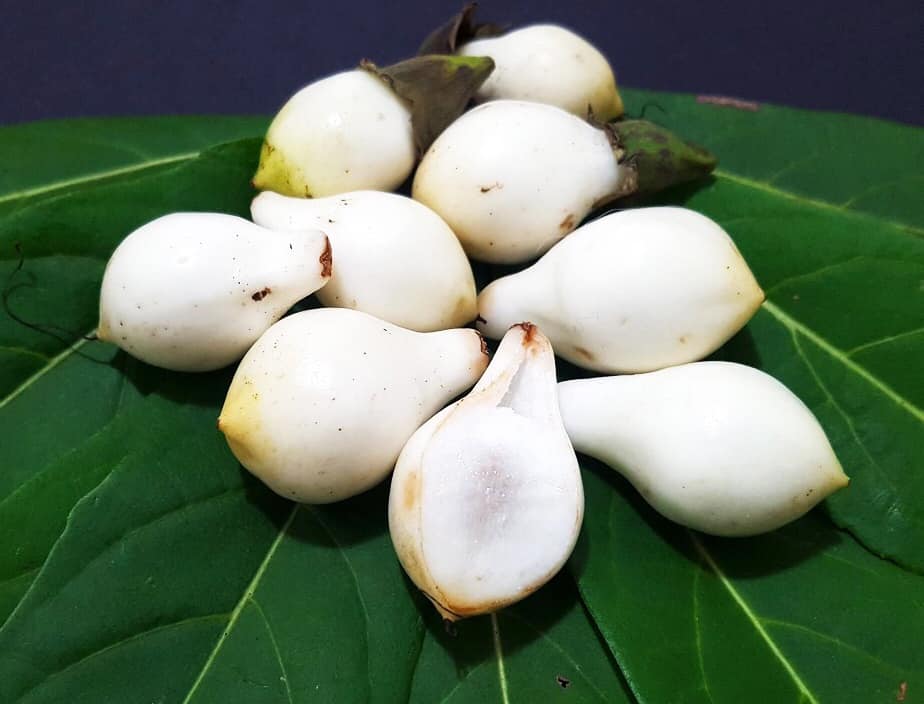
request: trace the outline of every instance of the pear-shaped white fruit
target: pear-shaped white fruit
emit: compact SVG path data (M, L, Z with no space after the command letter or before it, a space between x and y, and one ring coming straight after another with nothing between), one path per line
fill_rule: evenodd
M764 300L764 294L730 237L713 221L693 211L673 206L619 211L584 225L526 270L491 282L479 295L480 329L489 337L498 338L511 323L528 318L548 333L557 354L577 365L601 372L643 372L697 360L711 353L749 321Z
M583 518L583 490L576 458L563 427L557 400L554 356L548 340L530 323L515 326L504 338L492 362L473 390L463 399L434 417L413 435L401 453L392 482L389 503L389 525L394 546L405 571L445 618L451 620L495 611L525 597L547 582L562 566L574 547Z
M495 69L475 95L479 101L506 99L532 101L554 105L585 119L590 109L598 120L606 121L620 116L623 111L622 101L617 89L613 71L605 57L589 42L568 29L555 25L543 24L527 27L495 37L471 40L458 50L459 54L470 56L489 56L494 60Z
M357 309L414 331L430 331L462 326L475 318L477 311L475 285L471 267L455 235L438 215L413 199L394 194L371 191L359 191L317 199L292 198L269 192L258 195L250 206L254 222L278 230L322 229L329 236L337 257L337 267L328 285L318 293L324 305Z
M233 379L218 422L237 460L278 494L304 503L328 503L351 497L379 483L390 472L404 443L427 418L476 381L489 361L480 335L470 328L427 333L409 331L360 312L347 309L321 308L295 314L278 322L261 337L242 360Z
M411 121L411 109L380 78L365 70L355 69L325 78L300 89L281 109L269 127L262 150L259 167L253 180L255 187L301 197L318 197L360 189L393 190L410 175L417 155Z
M555 106L528 102L501 100L480 105L455 121L436 140L424 156L413 181L413 197L437 212L452 228L470 257L488 262L515 263L538 257L564 236L571 232L598 202L619 191L622 171L605 132Z
M114 343L133 356L156 366L179 371L206 371L220 368L240 359L253 342L295 303L327 283L331 272L331 251L326 236L322 232L276 233L238 217L216 213L176 213L156 219L131 233L115 250L105 270L101 288L98 338Z
M559 384L561 411L575 449L598 459L622 473L654 508L671 520L707 533L724 536L745 536L772 530L801 516L848 481L821 427L809 409L780 382L758 369L727 362L698 362L646 374L567 381Z

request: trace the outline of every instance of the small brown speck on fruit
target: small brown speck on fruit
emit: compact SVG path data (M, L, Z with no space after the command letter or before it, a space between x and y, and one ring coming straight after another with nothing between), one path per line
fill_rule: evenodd
M585 348L579 346L575 346L574 350L577 355L588 362L594 362L595 358L592 352L591 352Z
M322 277L327 278L331 276L332 266L332 252L329 238L325 238L325 247L319 259L322 268L321 273Z
M252 300L257 301L257 302L262 300L272 292L269 287L264 287L264 288L256 292L251 296Z

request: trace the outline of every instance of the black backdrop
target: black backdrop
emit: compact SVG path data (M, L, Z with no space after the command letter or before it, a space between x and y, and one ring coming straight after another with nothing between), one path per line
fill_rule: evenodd
M298 86L367 57L381 63L397 60L413 52L423 35L457 9L461 3L449 0L386 3L367 0L0 0L0 123L82 115L186 113L272 113ZM918 124L924 121L924 16L921 0L790 0L729 2L686 0L611 0L605 3L556 0L482 1L480 17L520 24L542 21L564 23L590 39L610 57L622 84L645 88L719 94L806 107L864 113Z

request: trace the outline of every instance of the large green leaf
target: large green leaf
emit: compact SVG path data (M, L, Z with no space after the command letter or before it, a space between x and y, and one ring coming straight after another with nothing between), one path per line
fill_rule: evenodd
M71 331L57 339L3 318L0 326L0 621L0 701L542 701L633 701L610 657L614 656L640 701L849 700L894 697L900 683L920 681L921 579L862 547L921 572L924 559L921 410L924 384L913 363L922 356L922 217L913 185L921 155L921 132L876 121L766 107L755 113L697 104L692 97L628 92L630 110L655 99L648 115L715 150L722 168L708 187L673 194L726 225L770 295L764 310L719 355L762 367L785 381L819 416L854 483L823 510L765 539L712 541L657 519L614 475L587 474L586 531L572 565L587 610L566 577L498 616L461 623L452 636L402 575L387 539L384 487L338 506L296 509L273 496L237 467L213 425L229 374L179 375L158 371L78 336L95 327L97 289L106 257L122 236L146 220L179 208L246 213L259 139L214 146L234 137L258 137L266 121L185 118L47 123L0 129L0 148L8 158L0 173L0 277L14 271L19 241L25 260L9 304L22 318ZM826 513L859 540L830 526Z
M713 539L677 526L658 516L609 470L586 461L587 517L584 535L571 563L589 607L641 702L856 702L893 701L902 682L916 684L924 679L924 579L872 555L816 514L767 535L748 539Z

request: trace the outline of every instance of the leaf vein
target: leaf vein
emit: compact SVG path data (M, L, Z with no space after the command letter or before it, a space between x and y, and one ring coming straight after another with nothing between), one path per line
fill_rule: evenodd
M92 330L54 357L49 360L48 363L29 377L21 384L0 401L0 409L4 408L8 404L25 391L42 377L67 359L89 341L89 337L96 331Z
M0 204L19 199L23 199L58 191L75 186L83 185L164 165L192 159L198 157L201 152L185 152L122 167L92 173L70 179L66 179L41 186L11 192L0 196Z
M835 204L780 189L770 184L733 173L717 168L713 173L717 177L722 178L746 187L766 192L778 197L796 201L800 203L821 209L830 210L865 218L871 218L896 228L918 236L924 236L924 228L883 218Z
M199 622L222 619L227 617L227 613L214 613L204 615L189 617L177 621L148 628L137 633L132 634L91 652L45 676L39 681L23 692L18 696L21 698L45 686L48 682L89 661L128 644L156 633Z
M748 604L727 577L705 547L697 538L693 532L688 530L688 535L694 547L747 618L773 654L790 677L802 696L811 704L819 704L815 698L802 680L798 673L764 627L760 618L753 612Z
M228 623L217 640L213 648L183 701L183 704L188 704L198 689L229 635L233 630L243 609L255 592L270 562L298 512L299 504L295 504L286 520L270 545L266 555L258 567L253 577L230 615Z
M851 371L878 390L894 403L920 421L924 422L924 411L918 408L864 368L848 357L844 352L804 325L790 316L775 304L769 301L765 301L763 307L783 324L788 329L797 331L811 342L842 363Z
M262 607L254 595L250 595L250 601L256 609L260 616L266 628L277 661L282 675L282 680L284 684L289 704L293 704L292 694L287 673L275 635L270 623Z

